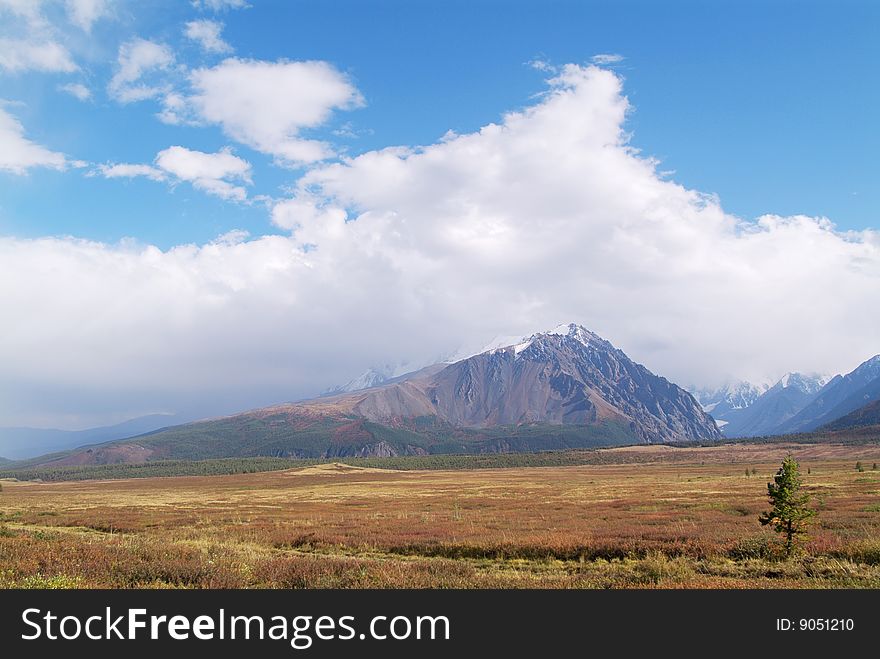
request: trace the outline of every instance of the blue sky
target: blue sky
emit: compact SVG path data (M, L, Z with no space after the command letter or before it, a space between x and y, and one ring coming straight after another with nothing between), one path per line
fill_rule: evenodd
M0 341L0 425L83 427L159 412L206 415L310 396L372 368L401 371L484 346L496 336L521 336L565 322L582 323L678 384L710 386L737 379L772 382L788 371L845 372L880 350L880 236L878 232L880 123L880 5L874 2L507 2L0 0L0 307L13 310Z
M612 66L623 76L633 109L628 125L634 145L656 158L684 185L719 195L727 211L749 219L765 213L827 215L842 229L876 226L879 189L876 153L880 144L880 87L875 83L880 47L877 31L880 9L876 3L655 2L255 2L247 9L210 12L179 2L119 3L94 23L88 39L67 28L65 36L81 70L73 73L18 72L0 76L0 94L34 141L88 162L148 162L169 143L212 152L230 143L217 127L168 126L155 119L155 101L118 105L104 89L113 72L119 45L137 36L170 45L182 66L210 65L233 53L207 55L181 34L185 22L204 18L223 22L223 36L240 58L326 60L350 76L367 101L363 108L337 113L320 132L350 154L396 144L431 144L448 130L468 133L518 107L543 89L542 74L526 64L538 58L556 64L589 61L595 54L612 53L626 58ZM27 177L0 175L0 233L25 237L62 233L112 242L128 235L166 248L186 241L204 242L229 229L243 228L256 235L272 230L263 207L230 204L180 185L174 189L146 180L125 181L83 177L81 172L31 171ZM298 171L271 167L271 159L234 143L233 147L254 165L254 192L273 196L296 179ZM94 95L86 104L57 90L59 83L84 83ZM329 131L347 125L354 135L340 138ZM49 6L48 13L62 23L61 8Z

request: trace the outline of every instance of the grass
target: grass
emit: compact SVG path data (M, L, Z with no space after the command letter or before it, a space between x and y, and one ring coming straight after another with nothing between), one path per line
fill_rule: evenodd
M159 460L135 464L71 465L20 467L0 471L0 478L36 481L72 481L210 475L228 475L274 471L324 464L338 463L357 467L399 470L470 470L502 468L569 466L630 462L634 459L657 459L653 456L643 457L638 454L621 454L593 449L546 451L535 453L492 453L476 455L449 454L360 458L308 459L259 457L251 458L230 458L194 461L184 460ZM688 453L681 453L680 457L685 460Z
M442 456L444 462L417 462L415 457L382 462L314 464L267 472L102 481L44 482L5 481L0 499L0 586L20 588L108 587L137 588L371 587L634 588L717 588L880 587L880 483L852 469L856 459L871 465L880 455L878 446L784 445L759 443L708 448L637 447L569 453L503 456L518 463L495 462L495 456ZM766 483L788 451L799 460L819 515L799 554L785 561L775 538L758 524L757 515L766 508Z

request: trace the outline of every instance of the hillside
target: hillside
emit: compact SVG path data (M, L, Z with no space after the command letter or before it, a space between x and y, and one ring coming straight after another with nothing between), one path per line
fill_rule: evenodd
M880 435L880 400L876 400L822 427L820 430L830 431L843 430L854 428L864 428L873 426L877 427L878 435Z
M632 443L679 442L722 438L715 424L689 393L631 360L609 342L575 324L531 336L517 344L491 350L451 364L436 365L366 390L255 410L232 416L182 425L124 441L86 448L42 461L57 465L134 463L152 460L266 456L308 458L509 452L605 446Z

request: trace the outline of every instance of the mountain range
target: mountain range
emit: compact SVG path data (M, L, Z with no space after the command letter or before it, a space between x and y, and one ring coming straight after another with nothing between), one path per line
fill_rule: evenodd
M719 427L723 428L729 421L729 417L737 411L749 407L763 394L768 390L770 384L755 384L744 381L736 381L714 389L692 389L691 392L701 405L704 410L712 415Z
M609 342L579 325L569 324L451 363L437 364L361 389L173 427L119 442L92 446L49 458L45 462L56 464L100 464L164 459L192 459L264 455L302 457L369 456L436 453L466 453L524 451L642 443L717 440L722 437L716 425L691 394L635 362Z
M880 354L843 376L789 373L773 385L736 382L714 390L697 390L692 394L637 363L606 340L577 324L568 324L521 339L496 340L479 353L398 375L399 366L373 369L320 397L169 427L170 417L154 415L116 426L76 432L0 428L0 454L18 459L54 452L16 464L43 465L73 465L134 463L152 460L271 456L311 458L529 451L647 443L674 443L858 428L868 430L880 421Z
M751 437L813 432L817 430L839 429L869 424L855 421L873 418L870 410L859 411L880 399L880 354L861 364L850 373L832 377L813 374L789 373L749 403L723 411L723 432L726 437ZM854 422L849 425L847 419L851 413ZM710 411L715 416L717 406ZM703 401L704 409L710 409Z

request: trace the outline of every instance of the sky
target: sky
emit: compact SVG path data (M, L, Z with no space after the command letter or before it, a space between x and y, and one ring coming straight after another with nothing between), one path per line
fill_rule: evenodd
M595 331L653 370L682 385L716 386L728 380L774 381L788 371L845 372L880 351L880 164L879 6L873 2L437 2L0 0L0 423L79 429L159 412L205 417L314 395L372 368L407 370L485 345L498 335L521 336L571 320Z

